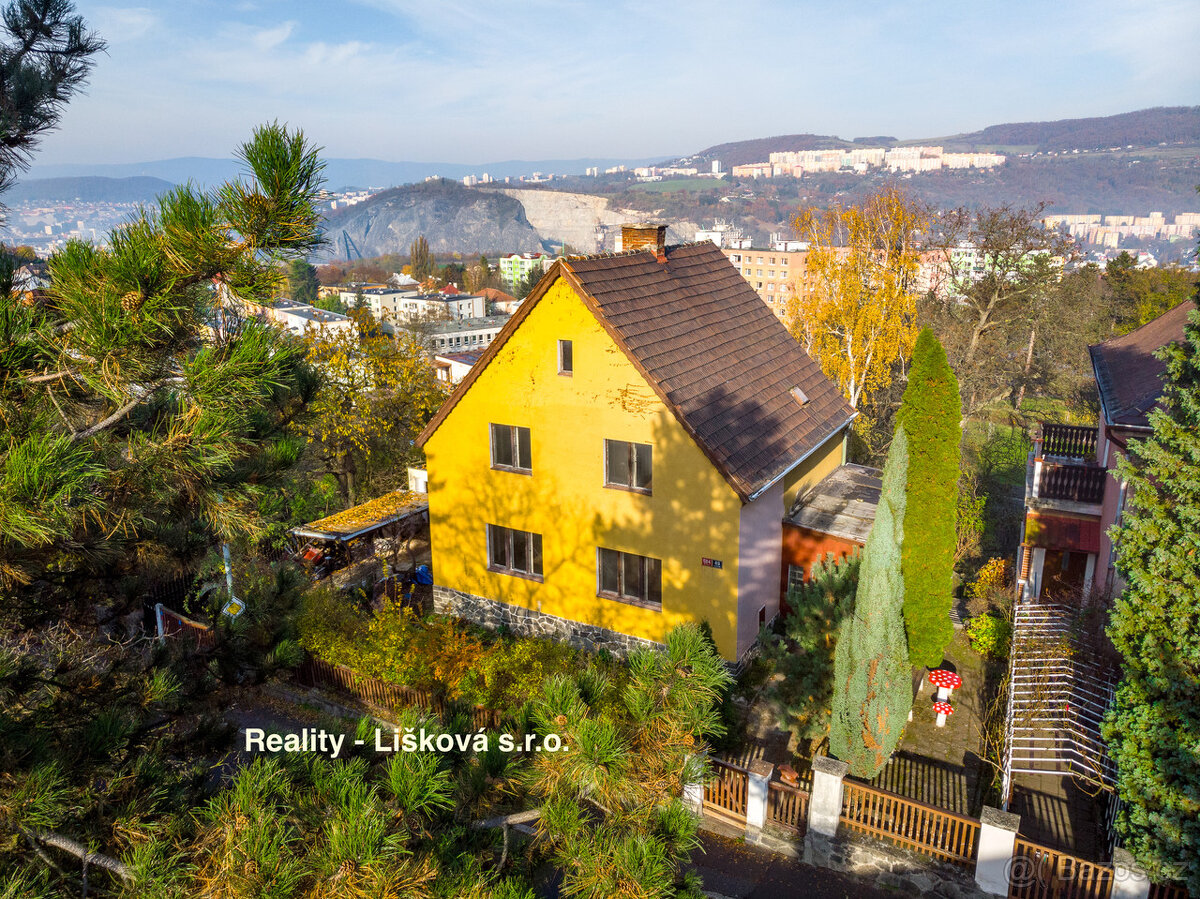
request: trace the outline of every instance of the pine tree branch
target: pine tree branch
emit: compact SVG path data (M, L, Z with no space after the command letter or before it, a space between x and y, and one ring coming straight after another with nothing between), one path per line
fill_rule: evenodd
M103 854L91 852L86 846L72 839L50 831L36 831L22 831L27 838L66 852L79 858L86 864L94 864L112 872L128 883L134 883L134 873L129 867L119 860Z
M68 370L64 370L53 373L29 377L24 379L25 383L32 384L38 384L61 379L68 376L72 373Z
M88 438L112 426L127 416L144 398L145 396L132 399L122 406L109 416L100 422L82 431L73 433L71 439L75 441Z

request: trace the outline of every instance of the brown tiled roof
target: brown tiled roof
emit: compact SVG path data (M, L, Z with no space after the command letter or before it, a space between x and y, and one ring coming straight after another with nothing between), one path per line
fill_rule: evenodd
M658 262L652 250L558 260L420 437L423 444L559 274L564 276L738 494L747 501L808 455L853 418L854 411L715 244L705 242L666 248L666 262ZM792 394L797 387L808 399L803 406Z
M1155 351L1169 344L1182 340L1188 314L1196 308L1192 300L1187 300L1161 316L1129 333L1089 347L1103 411L1107 422L1113 425L1140 428L1149 428L1148 416L1162 394L1165 364L1154 356Z
M487 287L479 290L477 294L489 302L517 302L515 297L496 288Z

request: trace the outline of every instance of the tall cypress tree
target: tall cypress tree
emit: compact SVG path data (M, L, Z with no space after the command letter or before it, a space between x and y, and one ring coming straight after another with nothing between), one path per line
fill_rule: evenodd
M907 434L902 427L895 434L883 474L883 488L875 521L863 550L854 612L843 621L835 652L834 683L830 744L833 755L849 764L851 775L864 778L874 777L886 764L899 741L912 704L911 675L902 614L905 587L901 569L901 548L904 542L905 484L909 461Z
M909 436L909 451L902 559L904 586L904 614L911 664L933 668L941 663L944 651L954 634L949 615L952 601L957 495L960 472L961 402L958 382L936 335L928 328L921 332L915 345L908 380L897 421Z
M1152 437L1129 444L1132 461L1121 464L1120 476L1128 485L1130 498L1117 531L1118 567L1128 582L1111 615L1109 634L1123 658L1123 677L1105 722L1104 736L1118 767L1118 792L1124 802L1118 825L1127 847L1154 877L1186 879L1192 895L1200 895L1200 686L1200 312L1192 311L1182 342L1160 351L1168 366L1162 405L1151 413Z

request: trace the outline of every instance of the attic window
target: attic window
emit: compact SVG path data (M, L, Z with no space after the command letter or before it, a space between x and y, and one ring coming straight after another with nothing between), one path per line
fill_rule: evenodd
M802 406L806 405L809 401L809 399L805 393L798 387L793 387L789 392L792 397Z

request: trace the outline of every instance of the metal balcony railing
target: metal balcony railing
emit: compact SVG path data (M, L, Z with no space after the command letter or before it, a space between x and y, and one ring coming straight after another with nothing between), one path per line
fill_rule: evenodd
M1046 423L1041 423L1040 456L1048 456L1076 458L1092 461L1097 459L1098 428L1092 427Z

